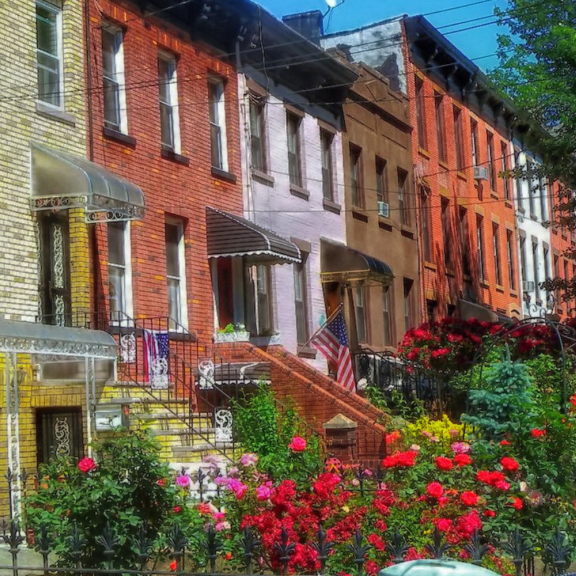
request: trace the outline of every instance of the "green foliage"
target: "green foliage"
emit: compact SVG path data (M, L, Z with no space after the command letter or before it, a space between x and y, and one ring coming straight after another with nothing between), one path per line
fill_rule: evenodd
M415 421L422 417L427 413L423 402L417 398L407 399L399 390L392 390L390 394L385 394L379 386L368 385L365 391L366 398L377 408L388 414L397 416L407 421Z
M69 542L75 524L85 540L85 549L81 560L90 567L99 568L106 566L103 544L98 539L104 535L108 522L112 528L116 544L114 548L125 568L138 566L137 545L141 526L146 526L146 536L155 542L167 518L179 501L178 491L174 487L167 489L161 484L169 484L169 468L159 460L159 445L145 432L135 431L127 433L118 431L111 438L93 446L99 460L93 471L83 472L71 461L62 459L40 468L40 489L25 501L27 525L39 532L42 525L56 541L56 551L61 565L74 565L76 561Z
M485 379L482 383L483 388L470 390L469 396L470 412L462 416L463 421L472 425L480 436L488 440L503 437L506 433L517 432L524 427L529 426L534 416L534 403L531 391L532 385L526 365L518 362L513 362L508 358L499 363L493 364L488 368Z
M258 466L260 471L275 479L288 478L300 481L321 469L324 458L324 452L321 437L311 432L299 417L295 408L290 405L280 408L271 390L265 386L260 386L257 393L245 397L242 401L234 403L232 407L234 419L235 434L245 450L257 454L259 458ZM300 453L295 453L288 447L293 438L299 436L307 439L307 449Z

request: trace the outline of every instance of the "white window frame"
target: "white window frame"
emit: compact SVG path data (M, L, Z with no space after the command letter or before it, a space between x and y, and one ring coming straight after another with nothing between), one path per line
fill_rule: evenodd
M128 134L127 102L126 98L125 81L124 37L124 32L120 27L107 23L102 28L102 33L108 33L114 35L115 52L113 78L108 76L108 79L116 83L118 87L118 116L119 122L118 126L108 125L105 116L105 108L104 111L104 122L105 126L113 130L118 130L124 134ZM104 73L104 63L102 57L102 82L106 77Z
M59 104L55 105L40 98L39 90L40 86L37 85L38 91L37 100L44 106L50 107L55 110L64 110L64 82L63 49L62 12L62 7L58 4L53 3L40 0L36 0L35 6L39 6L56 14L57 45L58 53L58 98ZM39 66L38 59L38 53L43 52L36 48L36 75Z
M161 81L159 77L159 100L160 108L162 104L171 108L172 130L172 134L173 144L171 145L161 142L162 145L170 149L177 154L181 154L181 135L180 128L177 71L177 58L172 54L166 51L158 50L158 62L163 61L169 65L169 71L170 77L167 82L169 88L168 92L169 102L163 101L161 95ZM162 114L160 120L162 123Z
M180 318L173 318L179 324L174 331L179 331L182 329L188 329L188 309L187 296L186 273L185 250L185 230L184 223L181 219L167 217L164 223L178 227L180 240L178 245L179 273L179 286L180 308L179 310ZM166 260L166 279L177 279L167 274L167 258Z
M215 87L217 97L216 104L217 122L213 122L210 117L210 125L218 126L220 137L220 159L221 165L212 167L228 172L229 171L227 135L226 124L225 97L225 83L223 79L214 76L209 78L209 88ZM211 107L211 103L209 101L209 106ZM212 137L211 139L211 147L212 145ZM209 99L210 101L210 92L209 94Z
M124 250L123 249L124 263L123 267L124 271L125 309L124 313L128 318L111 318L111 323L115 325L125 325L131 323L133 316L133 293L131 257L131 233L130 222L112 222L107 225L114 224L124 224L123 234ZM108 257L108 268L112 267L117 268L122 268L122 266L110 262Z

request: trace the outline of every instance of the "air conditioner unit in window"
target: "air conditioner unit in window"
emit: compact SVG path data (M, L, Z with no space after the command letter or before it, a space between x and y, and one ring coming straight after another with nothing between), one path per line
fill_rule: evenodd
M389 217L389 204L383 201L378 201L378 215L387 218Z
M535 288L535 283L532 281L524 281L523 280L522 285L523 292L534 292Z
M484 181L488 180L488 170L486 167L476 166L474 168L474 179L477 180L484 180Z

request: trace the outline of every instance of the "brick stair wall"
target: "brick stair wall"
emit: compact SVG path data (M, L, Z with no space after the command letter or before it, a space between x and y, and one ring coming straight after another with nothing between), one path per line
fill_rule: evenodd
M290 398L295 402L301 416L319 433L327 437L323 425L340 413L357 424L356 435L356 447L351 460L367 466L377 466L385 454L386 414L376 408L366 400L354 393L345 390L333 380L286 351L280 346L270 346L265 350L254 346L246 342L216 344L216 350L225 362L266 362L270 364L271 376L271 386L280 401Z

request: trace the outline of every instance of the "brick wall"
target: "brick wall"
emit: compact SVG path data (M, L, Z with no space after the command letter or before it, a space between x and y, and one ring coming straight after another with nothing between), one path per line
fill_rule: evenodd
M197 333L201 340L210 341L214 330L213 298L209 264L207 257L205 207L210 206L237 213L242 213L242 192L240 180L239 130L237 84L234 70L193 41L183 32L155 19L142 19L140 11L132 4L121 2L94 2L90 2L93 75L93 91L95 160L109 170L140 186L144 192L147 208L144 220L131 223L132 264L134 316L168 316L164 225L166 216L177 217L185 222L185 255L188 320L189 328ZM128 131L137 143L131 146L103 136L103 108L101 84L101 25L107 19L124 29L124 51ZM161 157L160 117L158 93L158 53L159 47L176 55L181 141L181 155L189 159L189 166ZM238 179L238 184L212 175L208 99L208 76L211 72L225 79L225 103L229 169ZM107 248L106 227L101 225L97 227L98 264L95 271L95 281L100 290L98 308L103 311L108 305Z

